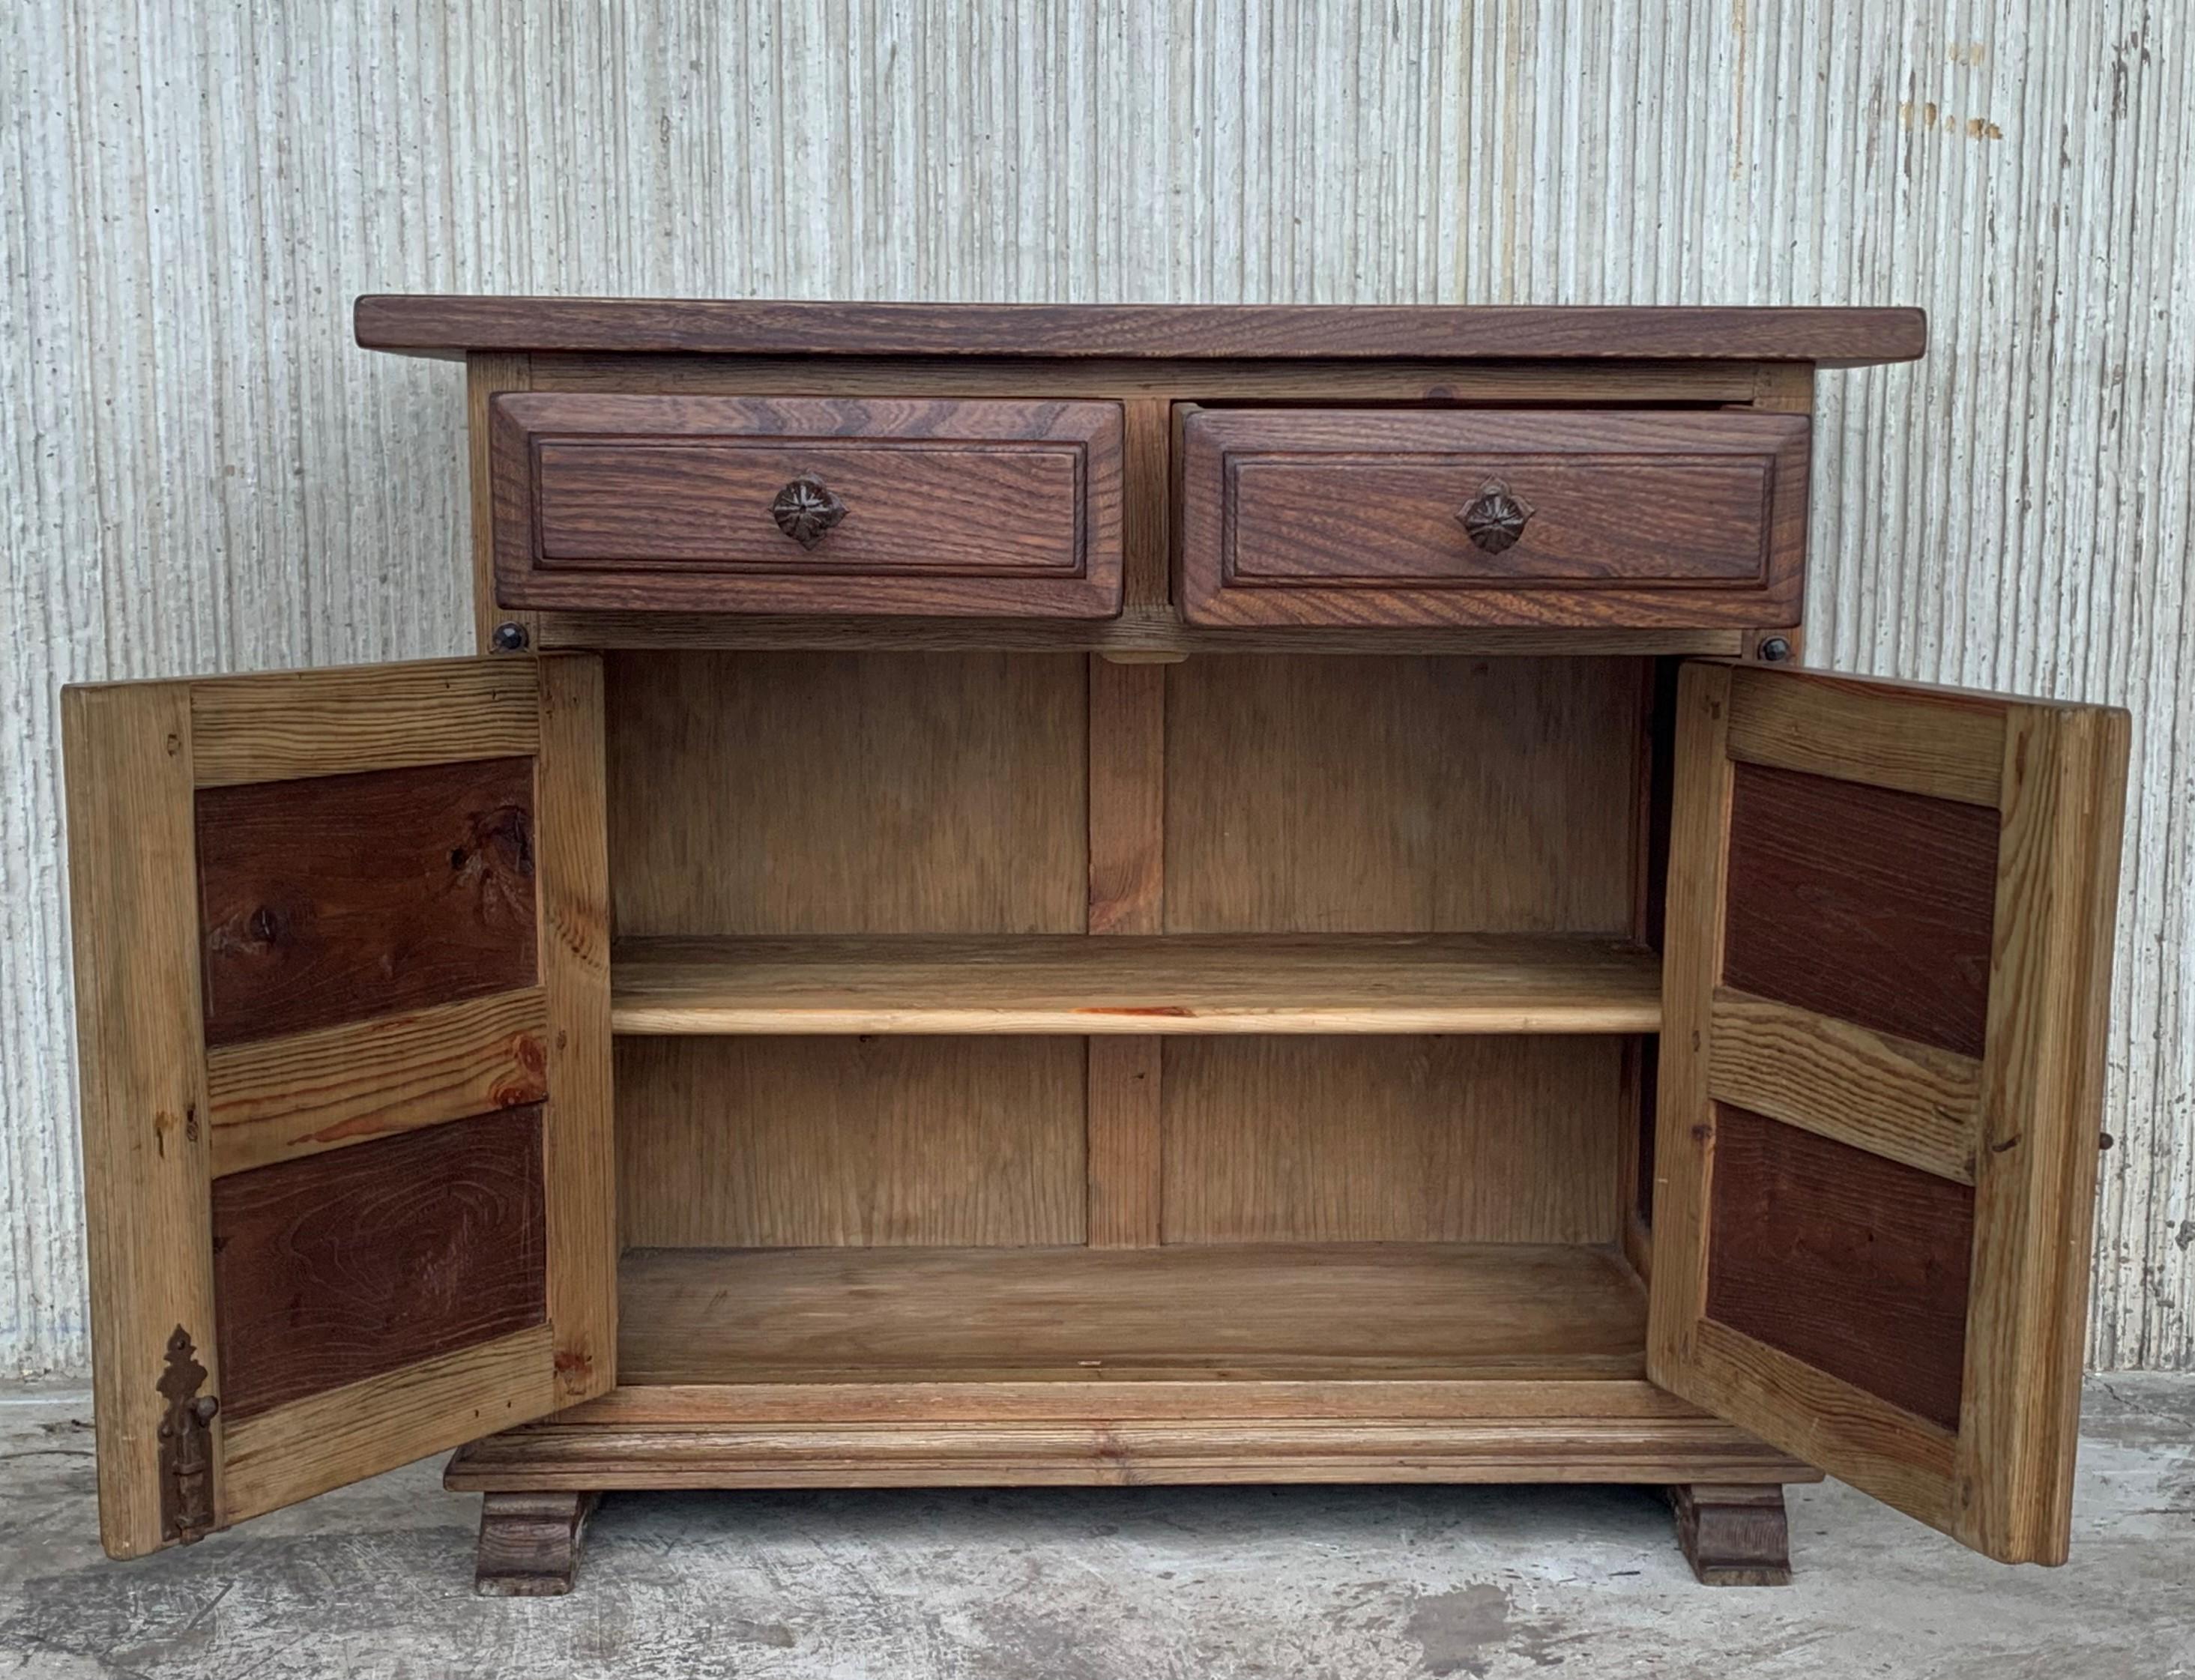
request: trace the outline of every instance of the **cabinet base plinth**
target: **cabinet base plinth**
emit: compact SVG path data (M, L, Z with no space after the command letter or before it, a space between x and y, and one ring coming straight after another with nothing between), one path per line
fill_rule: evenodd
M1707 1585L1778 1586L1790 1584L1787 1515L1783 1486L1692 1483L1671 1486L1667 1491L1676 1520L1679 1544L1698 1580Z
M490 1493L484 1496L475 1574L475 1592L486 1597L542 1597L563 1595L572 1589L581 1549L585 1527L599 1499L596 1493L548 1492Z

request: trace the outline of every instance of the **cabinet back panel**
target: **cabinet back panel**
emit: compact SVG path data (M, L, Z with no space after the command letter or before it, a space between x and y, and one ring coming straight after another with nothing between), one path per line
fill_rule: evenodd
M616 932L621 935L1081 932L1086 909L1086 676L1080 655L687 652L608 657L606 679L608 826Z
M1569 931L1627 935L1633 929L1646 682L1639 660L1246 655L1193 659L1167 670L1165 923L1167 932L1365 932Z
M1616 1037L1355 1037L1172 1038L1163 1045L1161 1240L1166 1242L1305 1241L1607 1243L1618 1234L1617 1152L1623 1040Z
M1085 1240L1085 1040L1049 1037L883 1037L623 1038L615 1045L622 1237L626 1246L1009 1246L1080 1244Z

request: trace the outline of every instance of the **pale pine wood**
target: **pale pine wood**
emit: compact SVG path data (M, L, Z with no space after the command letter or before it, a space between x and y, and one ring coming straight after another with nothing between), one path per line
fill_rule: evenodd
M2004 750L2004 708L1990 697L1950 689L1811 674L1803 687L1791 684L1792 670L1750 667L1734 672L1734 707L1728 751L1735 759L1973 804L1994 806L1998 803Z
M1663 1169L1647 1368L1655 1379L2002 1562L2061 1562L2070 1539L2070 1504L2127 728L2123 712L1758 669L1685 672L1672 854L1659 1151ZM1730 760L1739 757L1996 808L2000 830L1986 1033L1973 1080L1979 1118L1972 1151L1944 1122L1961 1119L1966 1077L1957 1063L1845 1023L1783 1027L1786 1077L1744 1085L1761 1023L1749 1010L1734 1019L1749 1040L1726 1052L1717 1038L1735 1017L1714 998L1726 893ZM1974 1187L1975 1218L1958 1429L1956 1434L1705 1317L1706 1210L1713 1192L1714 1098L1781 1102L1783 1119ZM1996 785L1983 797L1977 758L1993 751Z
M1451 1035L1420 1037L1218 1036L1167 1038L1163 1093L1163 1240L1175 1244L1270 1241L1614 1243L1621 1234L1616 1177L1622 1043L1621 1038Z
M1019 1248L633 1250L623 1260L620 1367L628 1384L1065 1378L1393 1376L1570 1378L1640 1375L1645 1304L1634 1278L1606 1250L1568 1245L1250 1245L1126 1250Z
M2006 728L1996 910L1982 1100L1985 1147L1979 1157L1974 1249L1956 1470L1962 1497L1955 1533L1969 1545L2006 1561L2064 1562L2068 1551L2109 1004L2110 973L2130 720L2120 710L2014 707Z
M1771 412L1811 414L1814 406L1816 366L1811 362L1766 362L1756 365L1752 407Z
M1801 1009L1717 987L1709 1010L1708 1085L1711 1096L1961 1183L1973 1184L1979 1120L1980 1064L1974 1059Z
M539 741L534 666L528 660L462 659L199 679L189 684L195 777L200 788L532 754Z
M239 1522L540 1416L561 1405L553 1366L552 1332L542 1325L291 1403L228 1426L222 1461L226 1479L221 1512L223 1524Z
M546 1281L559 1405L605 1392L615 1383L617 1195L612 1101L609 889L607 843L602 668L593 657L558 655L539 659L536 850L539 968L549 1003L548 1065L550 1096L544 1118L544 1188L550 1217Z
M539 648L857 652L1080 652L1172 662L1207 653L1426 655L1481 658L1684 655L1737 658L1752 644L1744 630L1691 628L1582 630L1508 627L1460 628L1363 626L1328 628L1218 629L1188 625L1170 604L1130 602L1117 618L1101 621L895 620L825 616L546 611L531 615L502 614L533 623Z
M1085 1054L1080 1038L993 1036L622 1038L616 1044L621 1233L627 1246L1073 1244L1086 1240Z
M1162 930L1164 833L1166 671L1158 665L1122 665L1094 656L1089 662L1089 826L1088 931L1093 934L1155 934Z
M539 640L539 615L500 607L496 599L494 569L494 526L489 421L491 399L503 392L522 392L532 388L531 358L524 354L477 352L467 355L468 452L472 541L471 591L477 651L486 654L493 650L493 634L498 626L507 622L518 624L538 646Z
M1155 1036L1092 1037L1087 1042L1087 1242L1098 1247L1154 1246L1161 1240L1162 1154L1162 1039Z
M205 1056L215 1177L541 1099L548 1093L550 1008L544 990L534 987L274 1038L214 1047Z
M1622 941L1561 935L1450 935L902 937L827 939L622 940L617 946L613 1023L619 1034L1062 1033L1089 1034L1339 1033L1621 1033L1656 1031L1661 1016L1658 972L1651 953Z
M182 1326L210 1374L203 1392L219 1394L209 1203L211 1155L202 1050L189 684L162 683L66 689L61 705L90 1304L101 1538L111 1556L135 1557L160 1548L164 1541L158 1433L167 1406L158 1389L170 1333ZM222 1418L214 1418L214 1509L222 1508Z

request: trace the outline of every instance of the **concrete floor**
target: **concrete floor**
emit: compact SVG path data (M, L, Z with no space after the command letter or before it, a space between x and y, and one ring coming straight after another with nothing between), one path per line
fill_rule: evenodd
M2071 1564L2057 1571L1996 1567L1835 1483L1793 1490L1791 1589L1705 1590L1691 1582L1660 1503L1633 1489L1351 1488L632 1495L607 1500L592 1528L579 1591L563 1600L477 1600L469 1591L477 1499L444 1493L431 1461L155 1558L115 1566L97 1552L89 1412L83 1395L0 1392L0 1673L43 1677L608 1676L879 1677L880 1680L1167 1680L1172 1676L1363 1680L1391 1676L1969 1676L2005 1680L2195 1675L2195 1379L2140 1378L2091 1383Z

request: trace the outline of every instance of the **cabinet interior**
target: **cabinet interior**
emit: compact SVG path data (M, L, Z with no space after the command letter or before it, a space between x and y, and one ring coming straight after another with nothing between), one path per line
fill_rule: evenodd
M1239 654L1110 669L1080 653L656 651L607 657L606 714L620 1221L620 1380L625 1384L1092 1378L1639 1377L1645 1301L1633 1264L1644 1052L1660 1014L1653 934L1655 661L1641 659ZM1135 685L1129 726L1099 685Z

